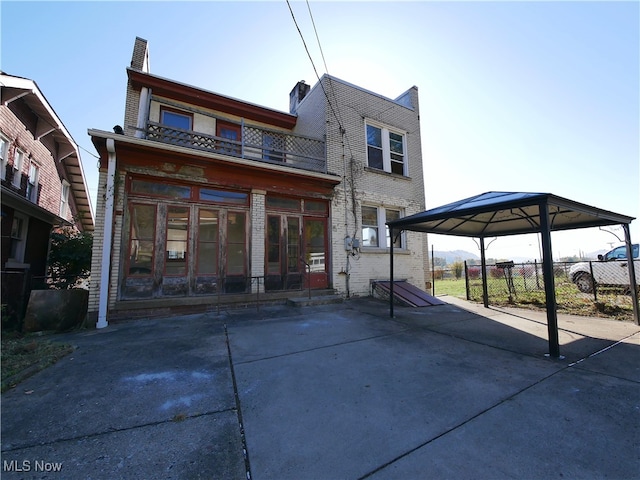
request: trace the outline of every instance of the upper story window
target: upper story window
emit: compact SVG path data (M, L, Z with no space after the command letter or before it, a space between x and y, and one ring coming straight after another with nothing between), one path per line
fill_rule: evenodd
M367 158L369 167L387 172L406 176L407 172L406 163L406 138L405 134L397 131L392 131L385 127L368 123L366 124Z
M184 146L189 146L191 143L191 134L185 132L193 130L193 116L187 113L174 110L166 109L162 106L160 114L160 123L167 127L163 129L163 140L168 143Z
M60 209L59 213L62 218L66 218L68 211L68 200L70 188L70 184L65 180L62 181L61 190L60 205Z
M35 162L31 161L29 167L29 174L26 193L26 197L32 202L37 203L38 188L39 166Z
M13 166L13 176L12 183L14 187L20 188L21 184L21 175L22 167L24 159L24 152L18 149L16 149Z
M1 161L0 170L0 179L4 180L6 177L6 172L8 161L8 153L9 141L4 137L0 135L0 157Z
M219 151L233 155L239 155L241 150L240 142L241 140L241 125L231 123L219 120L218 120L216 122L216 135L221 138L231 140L228 142L224 141L220 141L218 147Z
M390 233L388 228L385 224L389 221L396 220L402 217L402 210L395 208L372 206L362 206L362 247L375 247L386 248L390 247L391 243ZM393 239L394 248L405 248L402 233ZM382 240L380 236L382 231L385 231L385 240Z
M165 108L161 108L161 117L160 122L164 125L169 127L178 128L184 130L192 130L193 116L190 114L174 110L170 110Z

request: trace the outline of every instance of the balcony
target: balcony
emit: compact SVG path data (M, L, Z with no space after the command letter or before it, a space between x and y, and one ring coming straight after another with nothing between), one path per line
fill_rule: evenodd
M252 126L241 125L242 136L240 141L167 126L156 122L149 122L145 133L147 139L163 143L182 146L208 152L220 154L272 164L287 166L315 172L326 173L327 167L324 141L296 135L283 133L279 131L264 129Z

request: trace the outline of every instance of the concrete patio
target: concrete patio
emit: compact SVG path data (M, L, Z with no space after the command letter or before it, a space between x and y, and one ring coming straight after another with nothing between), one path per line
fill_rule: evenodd
M3 478L111 479L116 478L191 478L252 479L523 478L638 478L640 467L640 326L612 320L558 315L561 359L548 359L545 312L487 308L445 296L446 305L421 308L396 307L394 320L389 318L387 304L373 299L352 299L342 304L305 307L268 307L119 323L102 330L81 331L54 337L77 346L75 352L2 395L2 446ZM61 472L51 471L59 463Z

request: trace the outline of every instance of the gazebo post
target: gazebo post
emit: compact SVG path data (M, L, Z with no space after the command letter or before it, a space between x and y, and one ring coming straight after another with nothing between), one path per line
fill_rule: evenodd
M393 318L394 314L393 298L394 292L394 265L393 244L394 244L393 240L394 238L393 233L393 229L390 225L389 229L390 233L390 294L390 317Z
M548 203L546 201L539 203L540 228L542 240L543 260L543 273L546 302L549 351L549 356L556 358L560 358L558 332L557 313L555 291L555 284L552 253Z
M480 237L481 262L482 276L483 303L485 308L489 308L488 296L487 279L486 272L487 274L486 265L485 246L484 241L484 237Z
M629 224L622 224L625 236L625 241L627 254L628 270L630 285L630 293L632 298L634 319L636 325L640 325L640 315L638 303L638 291L635 273L635 265L633 255Z

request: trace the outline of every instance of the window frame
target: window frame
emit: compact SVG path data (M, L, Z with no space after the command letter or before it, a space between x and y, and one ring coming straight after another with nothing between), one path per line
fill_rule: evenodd
M129 226L128 243L127 247L126 274L127 277L153 277L155 270L155 266L157 251L156 241L158 214L158 205L156 204L133 201L128 206ZM153 209L153 231L151 235L145 237L139 234L134 235L134 231L133 212L137 206ZM138 246L142 242L151 243L152 247L149 263L150 266L149 271L144 273L140 271L132 272L132 253Z
M59 213L60 217L65 218L67 217L69 206L69 200L70 184L67 180L63 179L61 183L60 202L60 206Z
M164 246L164 261L163 270L164 276L171 277L185 277L189 275L190 257L190 249L191 209L188 205L181 205L169 203L166 209L164 236L163 244ZM177 223L177 225L185 228L178 228L172 227L172 213L180 215L186 215L186 223ZM169 238L171 231L185 233L185 239ZM184 243L183 250L173 250L168 247L180 243ZM182 254L176 256L172 254ZM172 271L176 265L175 271Z
M390 247L390 242L389 229L386 224L387 220L387 211L391 211L398 212L400 218L404 217L405 213L403 208L394 206L390 206L386 207L381 205L367 204L363 204L361 207L361 224L362 248L364 251L383 250L387 251ZM371 208L376 210L376 217L377 223L375 226L368 224L364 225L362 208ZM377 233L377 245L365 245L364 232L364 228L368 228L375 229ZM399 250L405 250L407 249L405 233L401 232L399 239L400 245L394 245L394 249ZM382 240L381 233L384 228L385 235L384 240L384 246L381 241Z
M18 265L24 264L24 258L26 247L26 243L28 231L29 217L16 212L15 211L12 221L10 236L10 242L9 255L7 264L20 264ZM19 228L18 237L14 236L13 223L17 219L22 222ZM15 255L13 255L13 246L14 241L18 242Z
M193 113L187 112L162 105L160 106L159 123L169 128L179 129L189 131L193 131L194 116ZM183 117L188 119L189 123L189 128L184 129L184 128L169 124L165 122L164 115L169 114Z
M38 184L39 180L40 166L32 159L29 164L29 172L26 190L26 194L27 199L34 203L37 203L38 197ZM32 179L32 170L34 174Z
M3 135L0 135L0 179L5 181L6 177L6 173L8 162L9 142L8 138Z
M17 188L21 188L21 176L22 168L24 161L25 152L19 148L16 148L14 156L13 167L13 172L12 185Z
M378 171L383 171L387 173L395 175L408 176L407 134L406 132L396 128L389 127L383 124L366 119L364 127L365 132L366 156L366 167ZM391 149L391 143L392 139L391 135L398 135L402 137L402 162L392 157L395 155L401 155ZM382 169L372 165L369 156L369 151L371 147L382 151ZM380 130L381 146L370 144L368 132L369 127ZM393 165L402 163L402 173L394 172Z

